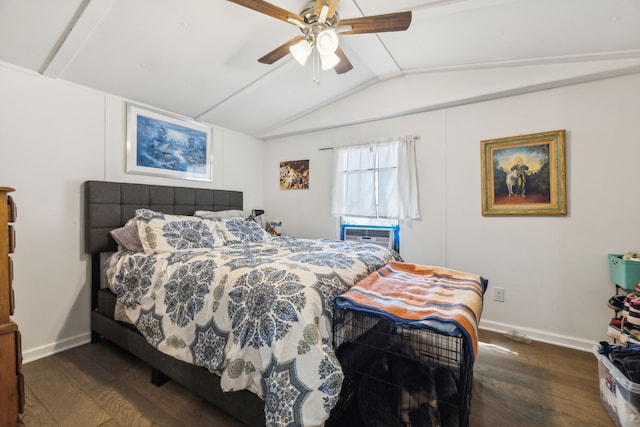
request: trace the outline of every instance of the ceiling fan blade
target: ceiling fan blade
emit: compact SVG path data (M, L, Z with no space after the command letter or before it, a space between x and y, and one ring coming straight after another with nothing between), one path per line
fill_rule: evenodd
M353 66L343 51L340 47L338 47L335 53L340 59L340 61L334 68L337 74L343 74L353 69Z
M229 1L275 18L290 23L290 18L301 22L305 20L297 14L281 8L263 0L227 0Z
M349 34L355 34L400 31L405 31L411 23L412 17L411 11L402 12L348 19L340 20L337 24L338 27L347 26L351 26L351 30L340 31L340 35Z
M315 7L314 6L315 12L315 13L319 15L323 6L326 5L328 6L329 10L328 9L327 19L330 19L334 15L338 5L339 1L340 0L316 0Z
M265 64L272 64L280 59L290 53L289 47L295 44L304 38L303 36L296 36L270 52L258 59L258 62Z

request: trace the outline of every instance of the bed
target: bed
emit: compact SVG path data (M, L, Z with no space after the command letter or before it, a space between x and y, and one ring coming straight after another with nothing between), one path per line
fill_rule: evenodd
M147 362L152 367L152 379L157 385L171 378L248 425L322 425L338 402L343 373L332 347L332 305L334 297L391 260L400 260L397 254L375 244L268 236L255 223L217 213L243 210L242 192L95 181L86 181L84 185L86 251L92 255L92 338L109 340ZM142 250L127 250L113 240L112 231L132 228L140 231Z

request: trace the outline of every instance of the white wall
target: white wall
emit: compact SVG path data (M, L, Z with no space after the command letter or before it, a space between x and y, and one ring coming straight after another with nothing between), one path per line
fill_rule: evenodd
M45 77L0 63L0 185L17 189L12 195L18 205L18 218L16 223L17 245L14 256L14 287L16 303L14 319L20 327L25 362L89 341L90 332L90 314L89 257L84 253L81 183L89 179L236 190L244 191L244 203L247 210L264 203L260 181L263 174L263 142L219 127L213 127L214 161L214 182L185 181L125 173L126 102L122 99Z
M422 220L401 226L401 253L405 261L430 265L440 265L481 274L489 280L481 326L499 331L515 329L535 339L588 350L595 343L606 338L607 325L612 315L606 304L615 289L609 279L607 254L640 251L640 188L638 178L640 151L640 74L619 77L396 118L268 141L265 169L265 208L269 218L283 220L283 233L305 237L338 237L337 220L330 215L332 152L317 149L383 137L412 134L421 135L417 149ZM567 130L567 181L569 214L565 217L485 217L481 215L480 140L555 130ZM310 159L310 190L278 190L279 161ZM493 287L505 287L505 303L492 302ZM361 106L354 102L350 107L357 111Z

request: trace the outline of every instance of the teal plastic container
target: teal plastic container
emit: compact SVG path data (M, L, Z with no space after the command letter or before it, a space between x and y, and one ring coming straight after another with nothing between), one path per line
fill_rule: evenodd
M623 260L621 254L608 254L609 262L610 278L613 283L626 290L634 290L640 281L640 261L627 260Z

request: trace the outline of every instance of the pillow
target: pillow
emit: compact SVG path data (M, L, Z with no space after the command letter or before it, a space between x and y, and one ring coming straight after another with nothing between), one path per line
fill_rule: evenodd
M119 250L125 250L129 251L140 252L144 251L140 238L138 234L137 226L128 222L125 226L110 231L111 235L119 246Z
M139 237L146 254L200 250L206 250L225 245L224 238L215 221L191 216L166 214L146 209L137 209L136 214L136 221Z
M219 211L197 211L193 214L196 216L209 219L213 219L236 218L244 218L244 214L242 210L223 210Z
M218 227L222 232L224 238L227 243L248 242L256 242L264 240L271 237L259 224L252 220L245 220L241 218L228 218L217 220Z

